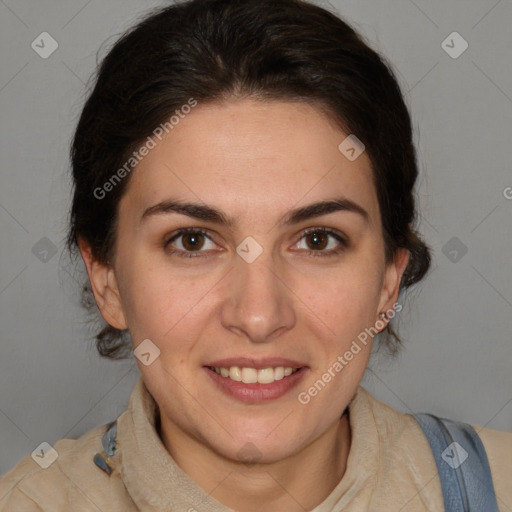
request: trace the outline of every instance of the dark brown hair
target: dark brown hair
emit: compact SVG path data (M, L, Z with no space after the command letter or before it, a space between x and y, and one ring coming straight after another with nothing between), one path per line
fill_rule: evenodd
M95 257L105 264L111 260L115 246L118 205L130 177L129 173L99 199L97 193L127 161L130 156L155 129L192 98L200 103L220 101L234 97L250 97L261 100L284 100L303 101L317 105L346 133L355 134L364 144L372 165L373 175L382 218L382 227L388 262L399 247L409 249L411 257L401 282L401 290L423 279L430 266L430 251L416 233L414 186L418 173L409 114L393 71L383 58L340 18L324 9L301 0L190 0L153 11L116 42L99 66L94 86L83 108L71 146L72 171L74 190L67 243L71 254L76 255L78 236L90 244ZM127 334L105 324L95 339L101 356L117 359L125 356L132 350ZM401 341L389 324L384 333L390 348ZM83 289L85 307L95 307L88 284Z

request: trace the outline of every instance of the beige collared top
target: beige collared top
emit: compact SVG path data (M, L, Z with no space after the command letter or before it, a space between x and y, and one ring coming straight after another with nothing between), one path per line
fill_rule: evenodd
M77 440L63 439L54 444L59 457L44 470L28 455L0 480L0 512L90 512L172 512L234 512L201 489L174 461L163 445L155 428L158 407L140 377L131 395L128 408L117 419L117 449L111 460L113 471L110 476L93 462L94 455L103 452L101 441L106 428L102 426L91 430ZM409 415L400 413L375 399L360 386L349 407L352 442L344 476L328 497L311 512L399 512L431 512L444 510L440 482L429 444L415 420ZM512 434L475 427L481 438L489 459L500 512L512 512Z

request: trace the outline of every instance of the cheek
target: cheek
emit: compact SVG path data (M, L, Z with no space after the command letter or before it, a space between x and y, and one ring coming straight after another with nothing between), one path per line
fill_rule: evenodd
M296 282L298 296L306 297L306 305L322 322L330 336L335 335L338 340L340 336L344 340L354 336L376 322L375 313L378 306L382 281L382 273L378 263L358 255L358 261L347 262L325 274L308 277L304 276Z
M135 343L145 338L159 339L163 333L171 328L173 318L180 314L180 311L183 307L183 301L177 301L175 297L183 295L179 287L179 281L173 280L165 274L164 269L153 266L145 258L138 258L133 256L129 258L119 258L119 288L124 311L128 325Z
M185 278L179 275L179 270L174 269L169 265L151 264L148 258L134 258L127 260L121 266L121 275L125 277L120 288L125 315L134 345L149 337L163 352L169 344L173 344L172 352L176 355L190 349L202 330L209 313L206 309L209 303L204 292L213 288L215 283L214 276L193 277ZM172 342L179 339L179 347Z

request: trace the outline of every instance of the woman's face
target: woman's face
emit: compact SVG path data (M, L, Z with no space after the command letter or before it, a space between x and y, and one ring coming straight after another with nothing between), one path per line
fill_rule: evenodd
M263 463L281 460L295 453L333 427L352 398L367 366L372 341L352 343L379 320L379 313L391 309L397 297L399 281L407 259L402 250L392 264L386 265L379 209L368 157L364 152L352 162L337 148L346 136L318 110L304 103L280 102L258 102L246 99L220 104L198 105L137 164L120 204L114 268L101 267L89 272L104 318L118 328L129 327L135 348L146 339L145 356L138 364L145 383L159 405L163 428L176 428L188 438L229 459L238 460L252 450ZM273 383L238 383L237 365L244 381L279 379ZM209 366L227 367L231 377L216 374ZM302 368L286 377L278 367ZM186 227L188 234L177 233Z

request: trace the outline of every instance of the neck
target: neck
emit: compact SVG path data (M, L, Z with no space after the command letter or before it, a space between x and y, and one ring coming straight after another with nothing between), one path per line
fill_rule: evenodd
M326 499L344 475L351 442L351 435L347 410L339 420L320 436L297 453L281 461L265 464L245 464L222 457L208 447L183 433L176 425L163 421L160 435L165 446L179 467L213 498L228 507L239 512L258 512L262 510L285 510L289 512L302 512L313 509Z

